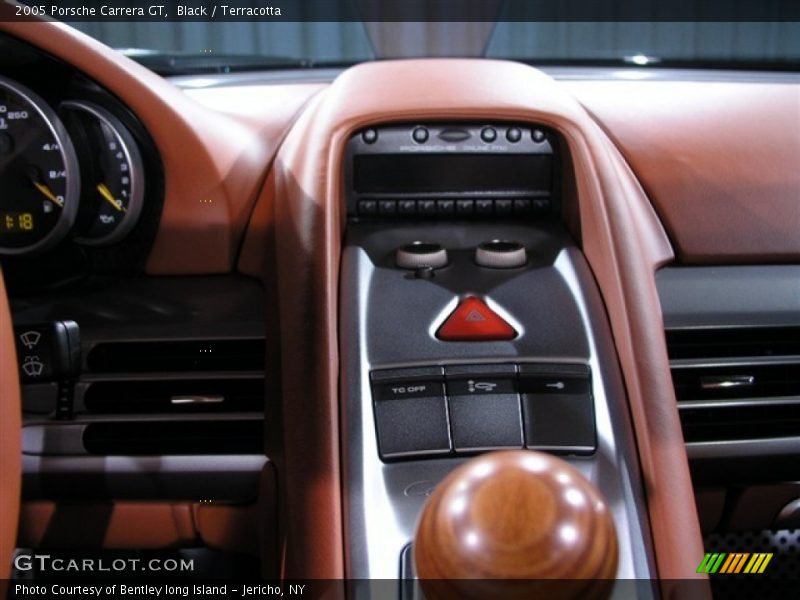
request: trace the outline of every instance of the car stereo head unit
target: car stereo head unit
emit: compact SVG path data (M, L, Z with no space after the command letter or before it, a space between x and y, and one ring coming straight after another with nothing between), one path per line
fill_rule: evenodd
M551 131L535 125L506 123L480 124L434 124L378 126L359 131L348 141L345 168L345 179L348 215L356 219L391 218L526 218L552 214L558 210L557 185L556 137Z

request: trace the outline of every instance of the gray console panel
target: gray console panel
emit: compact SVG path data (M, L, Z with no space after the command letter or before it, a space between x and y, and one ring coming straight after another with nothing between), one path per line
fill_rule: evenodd
M591 368L598 450L590 457L571 456L567 460L594 482L609 500L620 540L619 578L649 578L654 571L641 480L625 396L603 307L584 259L560 224L553 222L526 226L507 223L351 225L343 254L340 288L341 400L344 472L346 569L348 578L397 578L401 551L413 538L417 520L427 497L442 478L465 459L449 457L386 463L379 460L369 376L370 370L414 366L501 363L583 363ZM487 342L441 342L434 333L463 297L471 295L482 297L520 333L514 340ZM396 247L419 240L437 242L449 250L450 265L437 271L432 280L417 279L412 272L395 268L393 254ZM497 270L478 267L471 257L477 244L497 238L520 241L528 247L529 263L520 269ZM651 597L650 587L640 597Z

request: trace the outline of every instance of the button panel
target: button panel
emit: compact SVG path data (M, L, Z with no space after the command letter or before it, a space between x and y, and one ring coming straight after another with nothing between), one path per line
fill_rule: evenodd
M348 140L343 168L348 217L357 220L459 220L482 221L501 219L518 219L535 220L556 216L560 210L561 174L558 157L558 135L546 127L531 123L486 122L442 123L379 124L359 131ZM450 201L448 205L437 207L439 201Z
M460 198L441 198L426 196L419 196L412 198L362 197L358 201L356 209L358 217L381 217L390 216L400 218L421 218L458 219L518 217L536 217L551 213L553 208L553 200L549 197L523 196L513 196L504 198L488 197Z
M511 364L504 363L437 366L373 371L371 378L379 451L384 461L468 454L494 449L524 447L565 454L592 454L596 448L595 420L589 367L581 364Z

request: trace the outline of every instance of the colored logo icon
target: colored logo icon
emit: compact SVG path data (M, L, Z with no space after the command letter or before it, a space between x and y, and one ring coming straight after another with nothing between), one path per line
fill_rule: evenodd
M773 553L706 553L703 559L697 569L696 573L719 574L762 574L773 557Z

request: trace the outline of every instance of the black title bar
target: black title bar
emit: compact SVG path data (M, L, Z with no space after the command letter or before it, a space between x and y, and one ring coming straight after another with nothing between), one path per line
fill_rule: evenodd
M666 2L655 0L284 0L204 0L177 2L169 0L23 0L17 4L3 0L0 4L0 21L30 21L44 18L72 22L106 21L111 22L226 22L348 22L443 22L458 21L481 22L719 22L800 22L800 2L792 0L673 0Z

